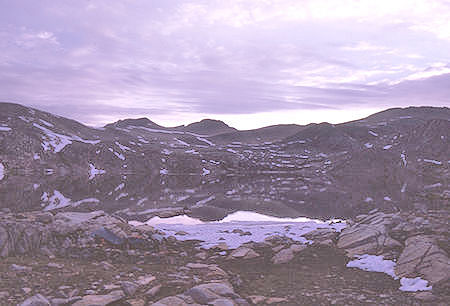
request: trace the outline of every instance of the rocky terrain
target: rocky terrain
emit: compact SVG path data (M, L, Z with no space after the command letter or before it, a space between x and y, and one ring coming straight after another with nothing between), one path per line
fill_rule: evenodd
M121 120L101 128L91 128L74 121L34 109L10 103L0 103L0 207L14 211L55 210L90 211L99 209L120 214L125 218L146 219L162 208L189 209L205 218L216 219L238 210L250 210L278 216L349 217L380 207L391 212L401 209L440 209L449 207L450 108L416 107L386 110L363 119L342 124L278 125L250 131L238 131L219 121L211 120L171 128L163 127L145 118Z
M303 235L310 243L302 244L282 235L268 235L263 242L248 242L232 250L222 241L215 246L204 250L197 241L178 241L175 236L169 236L148 225L134 226L117 217L98 211L89 213L63 212L58 213L38 212L3 214L0 218L0 238L1 262L0 305L245 305L359 305L366 304L389 305L446 305L450 296L449 278L450 274L448 223L443 222L439 210L429 214L385 213L376 210L367 215L361 215L349 222L344 231L338 232L325 228L315 229ZM377 270L391 261L394 265L391 272L381 269L385 273L369 272L351 267L361 256L371 254ZM426 280L426 291L409 292L405 280ZM380 254L385 259L378 262ZM239 224L235 224L238 233Z

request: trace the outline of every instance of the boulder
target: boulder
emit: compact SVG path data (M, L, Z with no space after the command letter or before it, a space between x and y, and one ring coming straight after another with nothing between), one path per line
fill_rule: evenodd
M252 249L247 247L242 246L231 252L231 253L228 257L228 259L250 259L255 258L260 256L260 254L259 254Z
M117 302L124 298L124 293L120 290L115 290L117 291L113 291L108 294L104 295L87 295L83 297L82 298L82 299L74 303L73 306L93 306L91 305L99 306L103 306L108 305L112 303Z
M435 237L431 236L418 235L408 238L405 243L405 247L398 260L395 269L396 275L400 277L406 277L411 278L421 276L427 280L432 284L447 282L450 280L450 260L446 252L437 245Z
M290 262L295 256L295 254L307 248L307 246L305 245L300 245L294 244L296 245L291 245L289 248L283 249L274 255L271 260L273 264L284 264Z
M398 224L398 219L391 215L378 212L373 215L369 215L362 218L360 222L352 226L345 228L340 235L337 244L338 247L344 249L349 257L353 257L357 255L369 254L378 255L391 252L399 252L402 247L402 244L389 236L389 229Z
M49 301L43 296L41 294L37 294L27 299L18 306L49 306L51 305Z

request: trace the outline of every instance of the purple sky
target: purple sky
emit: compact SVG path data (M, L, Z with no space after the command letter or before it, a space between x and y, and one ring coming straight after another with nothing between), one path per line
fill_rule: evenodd
M414 105L450 106L450 1L417 0L361 0L357 1L287 0L206 0L202 1L172 0L57 0L0 0L0 101L10 101L42 109L96 126L128 117L147 117L156 122L168 126L188 123L207 117L221 119L233 126L243 129L278 123L341 122L362 117L384 108Z

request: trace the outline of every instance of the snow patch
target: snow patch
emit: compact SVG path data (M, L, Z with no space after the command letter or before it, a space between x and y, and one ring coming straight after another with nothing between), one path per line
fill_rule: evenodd
M5 168L3 164L1 162L0 165L0 180L3 180L5 171Z
M0 126L0 131L3 132L7 132L13 130L9 127L5 126Z
M205 168L202 168L202 176L208 175L210 172L211 171Z
M401 278L400 282L401 286L398 290L412 292L432 290L432 286L428 286L428 281L424 280L419 277L415 277L417 278Z
M369 143L365 143L364 146L369 149L372 148L373 148L373 144Z
M89 180L94 179L96 175L100 175L106 173L106 171L101 169L97 169L94 165L90 163L89 166L90 167L89 174Z
M437 165L442 165L442 162L435 160L427 159L423 159L424 162L431 163Z
M208 140L202 137L197 136L197 138L196 136L197 140L204 142L211 146L215 146L215 144Z
M395 262L388 260L384 260L383 256L380 256L364 254L365 255L357 255L355 260L348 262L347 267L354 268L358 268L365 271L374 272L380 272L385 273L389 275L395 279L397 278L394 271Z
M384 150L388 150L388 149L392 148L392 145L387 145L383 147Z
M373 136L377 137L378 135L378 134L370 130L367 132Z
M164 218L154 217L143 223L136 221L128 222L133 225L150 224L168 236L173 236L180 240L201 240L201 246L206 249L212 248L220 242L225 242L231 250L237 248L243 244L251 241L258 242L263 242L265 238L274 235L278 235L288 237L300 243L311 243L303 235L319 228L330 228L340 231L346 226L344 222L338 223L334 223L339 220L322 221L304 218L279 218L246 211L240 211L231 214L221 221L209 222L203 222L200 220L183 215L169 218ZM245 232L249 232L249 235L241 235L235 231L235 229L240 229ZM187 233L186 235L175 235L178 231L183 231Z

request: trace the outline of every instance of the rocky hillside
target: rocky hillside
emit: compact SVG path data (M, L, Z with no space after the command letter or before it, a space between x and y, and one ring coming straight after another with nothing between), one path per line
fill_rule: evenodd
M202 211L208 216L222 216L233 211L245 209L282 216L303 215L323 217L350 216L380 208L389 210L427 208L448 208L449 194L449 164L450 108L423 107L387 110L364 119L341 124L280 125L249 131L236 131L220 121L206 120L186 126L170 128L160 126L146 118L122 120L101 128L91 128L77 122L34 109L11 103L0 103L0 207L14 211L67 209L85 211L100 209L110 212L116 212L127 218L146 218L161 209L186 209L198 212Z

